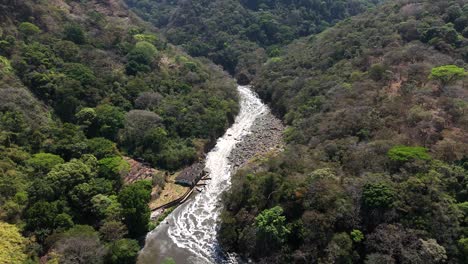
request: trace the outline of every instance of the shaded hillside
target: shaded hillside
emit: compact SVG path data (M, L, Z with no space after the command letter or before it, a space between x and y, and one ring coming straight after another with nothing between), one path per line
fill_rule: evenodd
M318 35L297 41L284 50L284 55L270 59L255 80L255 89L289 125L284 135L288 145L284 154L238 173L233 179L233 187L224 200L226 205L220 237L226 247L263 263L409 263L463 263L467 261L468 149L468 91L466 86L468 54L468 6L466 1L420 1L390 1L374 11L346 20Z
M140 158L162 169L176 170L192 163L200 157L203 149L209 146L232 122L238 110L235 83L220 68L208 62L192 58L170 45L149 26L135 16L119 1L60 1L9 0L0 2L0 221L16 224L27 239L24 243L26 256L36 262L39 255L45 260L71 263L78 258L87 263L125 263L133 261L140 247L136 240L148 231L149 211L148 206L152 185L163 184L157 176L152 181L141 181L124 186L122 178L130 168L122 153ZM1 238L9 236L6 229L0 231Z
M248 0L217 0L173 1L159 0L155 1L137 0L125 0L142 18L151 22L164 31L171 43L183 46L192 56L205 56L223 67L238 78L240 82L248 82L268 56L274 56L279 52L279 48L297 38L319 32L342 19L362 12L380 1L376 0L351 0L329 1L301 0Z

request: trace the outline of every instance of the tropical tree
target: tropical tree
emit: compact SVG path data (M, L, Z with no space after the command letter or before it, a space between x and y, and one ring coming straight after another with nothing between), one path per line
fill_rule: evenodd
M123 189L119 194L118 199L121 204L123 209L123 213L130 237L137 238L145 234L148 230L148 225L150 217L150 211L148 205L151 198L151 194L152 186L150 181L143 180L132 184L125 187Z
M112 243L110 247L109 246L109 251L108 255L109 263L122 264L132 264L136 262L136 258L140 249L139 245L137 241L132 239L121 239Z
M447 85L466 76L466 72L464 68L459 67L455 65L446 65L442 66L436 67L431 70L430 78L436 80L438 80L441 84L443 89L446 85Z
M263 211L255 218L255 225L258 231L259 247L262 249L273 249L281 245L290 231L286 225L286 217L282 215L284 210L279 206L274 207Z

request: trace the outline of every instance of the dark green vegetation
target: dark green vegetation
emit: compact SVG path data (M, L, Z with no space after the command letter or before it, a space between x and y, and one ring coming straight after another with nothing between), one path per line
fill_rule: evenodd
M172 1L162 0L126 0L127 4L143 18L151 22L166 33L168 39L171 43L182 46L193 56L204 56L221 65L229 72L237 77L240 82L248 82L256 73L267 58L277 56L280 52L279 48L299 37L317 33L340 20L359 13L381 1L379 0L338 0L330 1L308 0L196 0L189 1L181 0Z
M232 190L226 194L220 239L226 248L264 263L468 263L468 91L466 86L468 54L468 3L464 1L429 0L403 1L391 1L363 15L346 20L320 34L298 41L286 48L283 56L269 60L255 81L255 88L288 126L285 135L287 146L283 154L245 169L234 176Z
M119 1L52 1L13 0L0 2L0 221L16 225L26 239L19 239L17 230L8 226L0 231L0 235L10 250L15 251L21 247L25 252L3 252L15 259L29 258L35 264L40 255L54 263L77 263L75 259L81 259L81 263L133 263L140 246L137 241L148 231L149 212L148 203L151 197L152 183L141 181L127 186L122 183L130 165L122 158L124 154L141 158L162 169L175 170L191 163L219 136L232 121L237 111L235 84L217 66L189 57L168 44L149 27L123 8Z

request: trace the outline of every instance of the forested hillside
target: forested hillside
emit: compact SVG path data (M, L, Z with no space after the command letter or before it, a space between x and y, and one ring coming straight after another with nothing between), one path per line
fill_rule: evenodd
M254 81L255 88L289 127L285 130L286 150L282 155L253 164L233 177L231 191L225 196L220 239L225 247L262 263L468 263L468 101L467 79L468 45L468 2L463 0L395 0L357 17L347 19L322 33L298 41L284 49L284 55L270 59Z
M164 0L125 0L142 18L151 22L166 33L168 39L171 43L183 46L192 56L204 56L221 65L241 82L249 82L259 69L261 65L267 58L278 54L279 48L299 37L317 33L340 20L362 12L381 0L340 0L336 1L302 0L196 0L189 1L183 0L172 1Z
M148 25L127 10L120 1L61 1L8 0L0 2L0 210L2 250L0 254L2 263L37 263L39 257L52 263L96 263L133 263L140 246L136 240L148 231L149 212L148 203L153 182L142 181L124 187L122 178L128 171L129 166L122 156L127 155L142 159L161 169L176 170L194 162L232 122L238 110L235 84L220 68L206 61L191 58L170 45ZM154 184L161 184L161 179L154 179Z

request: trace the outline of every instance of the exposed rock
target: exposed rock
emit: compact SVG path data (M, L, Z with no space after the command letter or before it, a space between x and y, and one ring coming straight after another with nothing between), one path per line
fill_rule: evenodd
M151 180L153 176L154 175L159 171L150 167L148 164L144 163L138 161L128 157L124 157L124 158L130 165L130 170L128 174L124 177L124 181L126 184L136 182L134 181L143 180Z
M237 143L237 147L232 152L229 158L232 164L234 170L242 166L255 156L265 154L272 151L281 151L283 147L282 133L284 129L284 127L280 120L274 116L271 112L267 112L258 118L251 129L251 133L247 135Z

